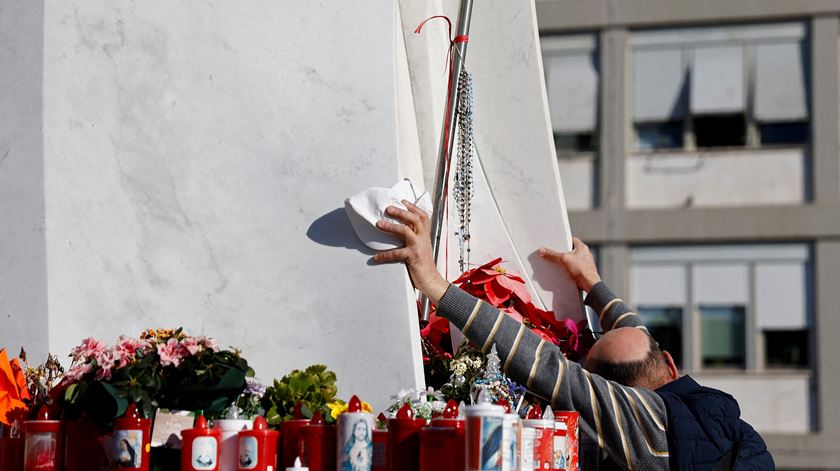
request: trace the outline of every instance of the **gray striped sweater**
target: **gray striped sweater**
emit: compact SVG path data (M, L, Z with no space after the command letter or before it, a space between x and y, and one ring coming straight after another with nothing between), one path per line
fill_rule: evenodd
M655 392L646 389L627 387L587 372L577 363L567 360L556 346L544 340L522 324L453 285L447 291L439 303L437 313L453 322L472 342L486 352L495 343L505 372L515 381L527 386L528 390L550 402L553 410L571 410L580 412L580 426L583 432L596 439L600 447L616 463L627 469L668 469L668 450L666 432L666 412L664 402ZM585 302L598 313L604 330L630 326L645 328L638 316L602 283L597 283L589 293Z

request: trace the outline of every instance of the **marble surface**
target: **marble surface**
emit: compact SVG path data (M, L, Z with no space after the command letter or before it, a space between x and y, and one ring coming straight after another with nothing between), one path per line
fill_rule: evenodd
M537 304L554 310L559 317L583 318L583 308L577 289L563 270L540 259L535 252L543 244L561 250L571 250L571 236L549 118L535 10L533 0L496 0L474 4L466 64L473 77L475 93L475 134L477 151L484 174L476 177L476 198L473 211L471 263L479 265L501 255L508 261L508 267L526 276ZM445 21L434 20L424 28L421 41L405 36L416 104L418 97L445 97L447 77L441 72L447 46ZM418 106L417 123L427 180L429 168L434 168L443 110L443 98L438 103L428 98L422 109ZM458 2L447 2L445 6L432 2L423 7L402 1L403 31L407 35L426 17L437 14L446 14L456 23ZM459 274L457 240L451 236L456 219L452 213L449 219L450 226L448 274L451 280ZM422 137L433 133L435 137L434 145Z
M42 2L16 1L0 1L0 348L7 347L11 356L16 356L22 346L27 348L31 360L43 361L47 353L47 296L46 256L44 232L44 173L42 157L42 116L43 8Z
M45 10L44 81L44 162L50 349L62 353L88 334L113 340L121 333L135 334L147 327L180 326L242 349L263 381L315 362L325 363L338 373L340 397L356 393L380 409L398 389L423 385L414 295L402 265L370 266L370 253L356 239L341 207L345 197L371 186L390 186L403 175L398 156L396 65L396 8L386 0L365 0L341 4L314 2L113 2L101 0L52 3Z

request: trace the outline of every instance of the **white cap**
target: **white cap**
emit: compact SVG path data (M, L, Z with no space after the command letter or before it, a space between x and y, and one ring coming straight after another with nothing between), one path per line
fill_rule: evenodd
M394 206L405 209L401 201L406 200L418 206L431 216L432 204L429 193L423 192L418 195L410 181L405 179L388 188L376 187L369 188L345 200L345 209L352 226L358 237L369 247L376 250L388 250L404 246L404 241L398 237L380 230L375 226L379 220L384 219L397 224L397 220L385 217L384 211L389 206Z

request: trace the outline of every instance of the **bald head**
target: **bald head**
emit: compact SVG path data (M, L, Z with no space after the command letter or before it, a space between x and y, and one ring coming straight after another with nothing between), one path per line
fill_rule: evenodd
M598 339L589 352L586 363L586 369L607 379L629 386L657 389L677 377L676 369L669 354L662 352L656 343L646 331L632 327L624 327L609 331Z

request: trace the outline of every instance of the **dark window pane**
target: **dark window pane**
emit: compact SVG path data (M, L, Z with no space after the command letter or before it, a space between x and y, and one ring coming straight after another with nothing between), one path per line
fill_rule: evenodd
M590 152L595 151L595 144L592 133L555 133L554 136L556 149L558 155L564 155L577 153Z
M704 367L745 367L745 308L741 306L700 306L702 337L702 358Z
M638 313L653 338L658 342L661 349L666 350L671 354L678 368L682 368L682 309L678 307L660 307L646 306L644 307L638 307Z
M808 330L786 330L784 331L764 331L766 355L766 363L768 367L808 367Z
M682 122L674 122L670 123L640 124L636 126L637 136L637 146L638 150L671 149L683 147L683 127Z
M760 124L759 127L762 145L781 145L804 144L808 143L810 128L809 123L803 122L794 122L792 123L782 123Z
M697 147L701 148L720 147L736 147L745 145L745 121L743 115L730 115L726 116L716 115L711 116L698 116L694 118L694 130Z

